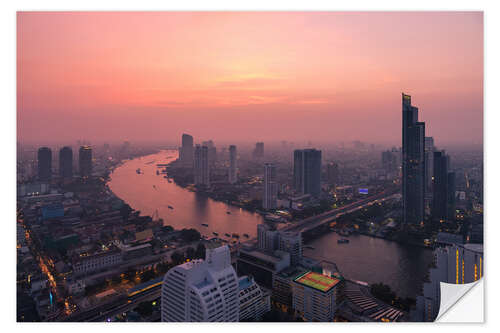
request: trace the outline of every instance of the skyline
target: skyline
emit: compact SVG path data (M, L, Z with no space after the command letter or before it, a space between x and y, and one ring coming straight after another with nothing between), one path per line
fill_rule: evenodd
M437 145L462 144L483 144L483 14L479 12L287 12L141 12L47 13L18 12L18 96L17 130L19 141L88 139L94 141L146 141L177 140L182 133L189 133L197 138L227 141L276 141L285 140L323 142L360 140L391 145L400 144L400 92L409 93L420 112L419 118L430 124L425 136L434 136Z

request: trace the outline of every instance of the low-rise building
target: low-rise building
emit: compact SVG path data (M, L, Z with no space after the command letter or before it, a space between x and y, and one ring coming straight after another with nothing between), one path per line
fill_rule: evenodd
M122 253L118 248L109 250L90 255L85 255L77 257L73 262L72 266L74 276L81 276L96 272L105 270L113 267L118 265L122 263Z
M293 307L296 313L306 321L333 322L337 307L336 297L337 295L337 287L342 280L315 272L309 271L294 279L292 286L293 300Z

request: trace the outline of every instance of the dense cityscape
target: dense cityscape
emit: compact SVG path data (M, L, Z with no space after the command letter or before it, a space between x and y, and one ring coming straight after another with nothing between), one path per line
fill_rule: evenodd
M205 321L433 321L439 310L439 282L466 283L478 280L483 275L483 166L481 149L443 150L437 138L426 136L425 127L409 95L402 94L402 139L400 147L385 147L359 141L328 144L283 142L216 145L213 140L198 142L193 136L184 133L179 143L135 144L131 142L98 145L83 141L47 147L18 143L17 185L17 321ZM385 268L357 263L371 251L366 243L370 238L396 247L399 252L418 253L418 258L409 258L407 270L421 270L420 275L406 282L411 288L402 288L400 281L367 279ZM190 224L177 221L174 214L185 214L173 197L157 192L174 187L189 199L176 194L180 201L195 200L200 211ZM158 193L160 205L143 212L141 188ZM126 191L139 194L131 201L126 201L117 194ZM397 261L392 249L380 256ZM233 221L237 226L222 225L223 220ZM348 255L335 257L344 248ZM221 205L206 211L205 205Z
M455 304L440 287L460 289L482 284L484 273L483 169L484 35L482 11L248 11L17 11L16 16L16 294L16 322L74 322L126 323L135 322L347 322L388 323L441 321L442 311Z

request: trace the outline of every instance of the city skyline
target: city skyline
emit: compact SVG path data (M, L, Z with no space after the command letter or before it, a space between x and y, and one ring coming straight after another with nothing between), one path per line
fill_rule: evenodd
M217 140L279 141L293 136L294 140L337 141L358 140L390 144L399 142L399 133L393 130L400 121L398 93L403 91L414 96L423 117L430 125L426 132L442 146L455 143L482 144L483 52L482 13L436 12L403 13L399 12L247 13L52 13L20 12L18 16L18 140L23 141L41 141L40 127L47 129L57 140L73 140L86 137L95 140L173 140L183 132L206 138L211 138L216 128L225 127L224 133L217 131ZM280 23L280 31L272 27Z
M435 321L440 311L440 283L469 284L483 279L484 218L483 87L483 12L17 12L16 317L18 322L407 322Z

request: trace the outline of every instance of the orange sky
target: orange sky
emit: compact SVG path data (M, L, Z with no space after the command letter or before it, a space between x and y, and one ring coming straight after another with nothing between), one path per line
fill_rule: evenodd
M483 81L483 13L437 12L378 13L300 12L152 12L36 13L18 13L17 27L18 91L18 139L37 142L87 140L179 140L182 132L192 133L197 141L208 139L227 141L283 140L344 141L357 139L399 145L401 137L401 91L409 93L420 110L420 118L427 123L427 135L434 136L437 145L452 143L482 143Z

